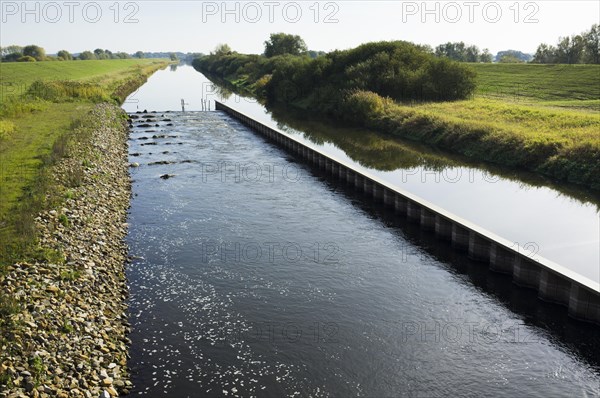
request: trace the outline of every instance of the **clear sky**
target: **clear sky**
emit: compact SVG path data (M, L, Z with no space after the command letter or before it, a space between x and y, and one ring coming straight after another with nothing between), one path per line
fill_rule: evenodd
M227 43L237 52L260 53L270 33L283 32L301 35L310 49L326 51L349 48L365 42L380 40L405 40L433 46L449 41L461 41L489 49L493 54L500 50L513 49L533 53L541 42L555 44L558 38L587 30L600 20L600 1L515 1L318 1L120 1L54 1L26 2L1 0L0 46L36 44L45 48L48 54L63 49L74 52L98 48L109 49L114 52L157 51L210 52L218 43Z

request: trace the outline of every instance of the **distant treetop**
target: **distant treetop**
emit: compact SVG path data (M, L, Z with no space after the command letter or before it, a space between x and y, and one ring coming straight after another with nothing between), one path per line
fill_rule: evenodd
M272 33L269 40L264 42L265 46L264 55L269 58L279 55L283 55L287 54L294 55L300 55L305 54L308 50L305 42L300 36L283 33Z

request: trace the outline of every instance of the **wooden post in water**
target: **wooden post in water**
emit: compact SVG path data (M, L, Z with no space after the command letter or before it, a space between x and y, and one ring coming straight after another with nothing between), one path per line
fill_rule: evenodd
M202 111L210 111L210 101L206 99L201 99L201 105Z

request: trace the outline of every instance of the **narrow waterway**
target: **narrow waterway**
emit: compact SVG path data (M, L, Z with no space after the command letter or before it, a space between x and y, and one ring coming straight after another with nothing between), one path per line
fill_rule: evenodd
M214 110L214 99L220 100L253 118L287 133L311 146L352 164L359 170L364 170L482 227L518 245L531 257L541 256L567 267L593 281L600 282L600 198L598 193L591 193L576 187L557 185L529 173L506 172L494 167L468 162L463 158L438 151L426 146L387 137L362 129L344 128L310 115L294 113L288 110L269 111L253 99L238 96L214 84L191 67L186 65L156 73L139 92L133 94L124 108L129 111L148 109L181 109L181 99L185 99L187 110L203 110L202 99Z
M214 90L208 81L189 66L156 73L123 107L130 112L161 111L137 114L130 138L130 160L141 166L132 169L133 193L130 214L129 252L137 258L128 269L132 331L131 366L136 395L153 397L242 396L354 396L377 397L420 396L594 396L600 394L600 338L597 328L570 320L552 306L532 306L528 290L515 292L507 281L453 262L451 252L443 247L429 248L410 229L390 223L346 190L323 179L221 112L189 112L202 109L201 99ZM428 167L443 155L418 152L410 146L405 164ZM560 192L552 197L597 218L595 205ZM491 279L495 287L494 293L480 286ZM527 191L551 188L530 188L516 181ZM321 141L340 153L343 149ZM181 113L181 98L188 110Z

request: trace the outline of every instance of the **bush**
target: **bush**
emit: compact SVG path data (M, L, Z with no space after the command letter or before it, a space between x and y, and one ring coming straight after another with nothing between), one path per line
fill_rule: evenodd
M393 102L391 99L382 97L374 92L368 91L357 90L347 94L342 101L340 112L343 119L350 121L360 123L361 125L365 125L366 121L376 119L381 117Z
M262 97L266 96L266 88L272 76L271 74L268 74L263 76L254 83L254 90L257 96Z
M21 99L14 96L7 96L0 104L0 117L10 118L26 113L32 113L36 112L41 111L45 108L45 104L41 101L25 101Z
M17 62L36 62L36 59L34 57L30 56L23 56L19 58L18 57Z
M31 85L27 92L29 97L56 102L60 102L78 99L85 99L95 102L110 101L110 96L101 86L90 83L86 83L71 81L46 81L38 80Z
M424 99L440 101L464 99L473 94L476 86L475 81L476 75L475 71L456 62L443 58L439 58L430 63L427 73L428 78L424 82L422 86L423 94Z
M12 122L4 120L0 120L0 140L6 139L7 138L15 131L16 127Z
M451 60L438 58L416 45L406 42L387 42L368 43L351 50L333 52L313 60L306 57L294 57L282 58L272 63L273 76L267 87L268 98L280 102L290 102L289 94L281 98L282 87L294 87L301 97L309 96L313 91L329 86L340 92L347 90L356 90L369 91L399 101L442 101L466 99L475 91L475 72L470 67Z

